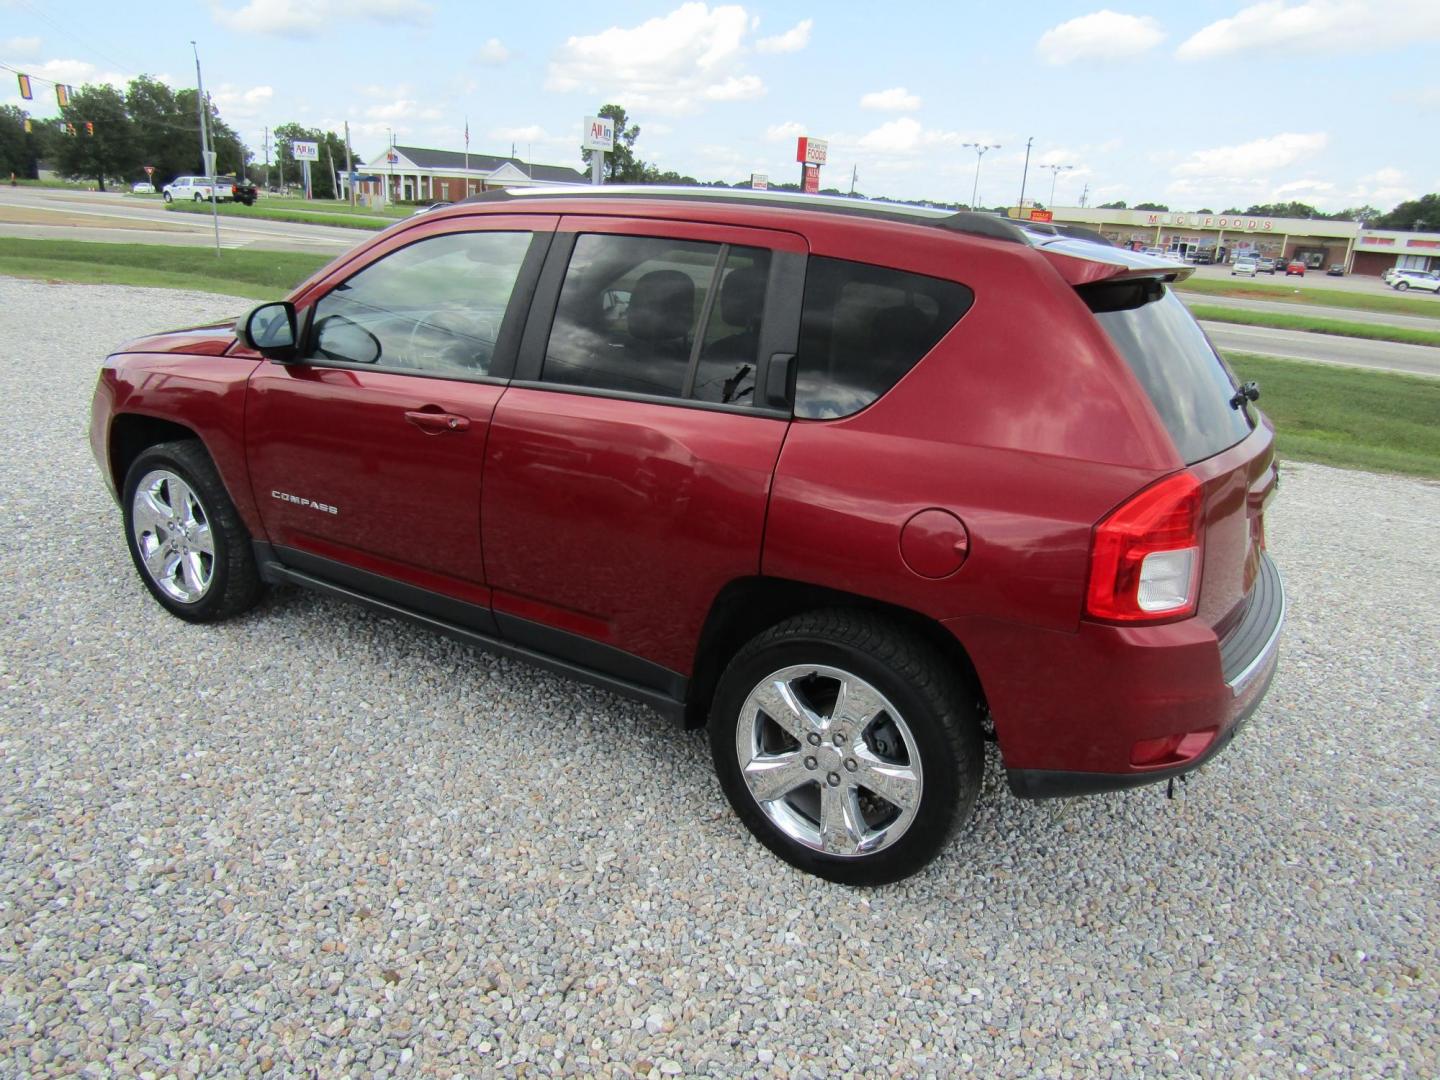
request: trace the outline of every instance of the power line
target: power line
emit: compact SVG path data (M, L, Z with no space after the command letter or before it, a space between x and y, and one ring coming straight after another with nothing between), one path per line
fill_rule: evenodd
M21 3L35 15L46 22L62 34L85 46L94 55L104 59L108 63L121 69L127 74L132 65L121 62L105 53L60 24L28 0L21 0Z

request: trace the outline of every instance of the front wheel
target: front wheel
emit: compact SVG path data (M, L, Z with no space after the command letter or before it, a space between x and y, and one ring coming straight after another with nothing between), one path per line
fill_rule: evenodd
M712 753L720 784L743 823L774 853L802 870L842 884L875 885L896 881L921 869L937 855L956 826L969 817L980 789L984 758L975 700L951 664L927 641L898 624L865 612L839 610L810 613L787 620L751 641L733 659L721 678L709 724Z
M146 587L167 610L185 620L195 622L216 621L242 613L257 601L262 590L249 537L206 451L198 441L190 440L159 444L143 451L129 468L123 488L123 507L126 536L132 559Z
M1407 291L1410 287L1408 282L1401 281L1395 285L1396 290L1402 292Z

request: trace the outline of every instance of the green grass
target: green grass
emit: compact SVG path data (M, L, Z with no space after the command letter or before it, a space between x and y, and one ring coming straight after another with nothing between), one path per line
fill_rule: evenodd
M1263 391L1259 404L1277 428L1277 451L1282 457L1348 468L1440 479L1440 379L1263 357L1250 354L1228 353L1227 358L1241 380L1258 380Z
M331 259L312 254L223 249L218 256L213 248L101 243L0 237L0 274L39 279L173 288L220 293L257 299L278 299Z
M1301 305L1346 308L1357 310L1430 316L1440 321L1440 296L1379 295L1329 288L1307 288L1242 280L1230 281L1192 278L1176 286L1178 292L1277 301Z
M298 224L324 225L364 230L379 231L394 223L394 219L371 214L344 214L323 212L264 203L262 198L262 203L252 206L228 202L216 204L220 216L267 220ZM211 205L207 202L175 203L166 206L170 212L211 215Z
M1432 346L1440 346L1440 328L1429 330L1319 318L1306 315L1258 311L1192 303L1188 305L1193 315L1198 319L1237 324L1311 332L1337 336Z

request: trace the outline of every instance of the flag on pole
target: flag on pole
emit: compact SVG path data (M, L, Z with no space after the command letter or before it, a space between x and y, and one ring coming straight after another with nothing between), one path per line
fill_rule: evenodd
M66 108L69 104L70 88L63 84L56 84L56 94L57 102L60 108Z
M19 92L22 99L29 100L33 100L33 96L29 75L17 73L19 88Z

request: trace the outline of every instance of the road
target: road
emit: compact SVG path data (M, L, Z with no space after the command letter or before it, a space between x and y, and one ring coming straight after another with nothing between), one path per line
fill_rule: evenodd
M211 217L167 212L158 201L137 199L118 192L97 193L73 190L0 186L0 236L108 242L206 246L214 243L214 228ZM374 236L371 231L322 226L220 217L221 247L338 254Z
M1440 348L1342 337L1304 332L1203 321L1202 325L1219 350L1247 352L1292 359L1440 377Z

